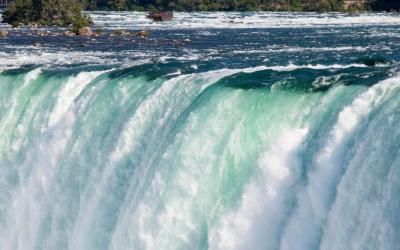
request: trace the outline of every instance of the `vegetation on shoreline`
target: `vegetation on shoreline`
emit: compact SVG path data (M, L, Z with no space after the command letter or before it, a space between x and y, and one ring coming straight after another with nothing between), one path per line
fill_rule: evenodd
M14 27L24 24L27 25L66 26L71 25L75 28L81 28L90 25L91 21L89 17L82 13L82 9L84 8L84 4L80 3L75 0L15 0L9 4L6 10L2 13L3 22L10 24Z
M87 0L86 8L90 10L126 10L145 11L164 10L187 11L314 11L318 12L335 11L347 11L351 12L358 11L367 11L396 10L400 9L400 1L396 0L320 0Z

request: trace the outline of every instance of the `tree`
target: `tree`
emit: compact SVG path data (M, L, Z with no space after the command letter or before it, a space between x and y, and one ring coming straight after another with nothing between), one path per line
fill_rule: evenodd
M290 4L292 12L293 11L302 11L303 8L300 0L290 0Z
M13 25L18 24L30 24L35 23L43 25L50 25L65 26L71 24L79 28L90 24L90 19L82 13L83 4L79 3L75 0L14 0L3 13L3 22L8 23Z
M370 0L368 4L373 10L380 10L378 11L386 10L384 11L393 10L399 10L400 8L400 1L396 0Z

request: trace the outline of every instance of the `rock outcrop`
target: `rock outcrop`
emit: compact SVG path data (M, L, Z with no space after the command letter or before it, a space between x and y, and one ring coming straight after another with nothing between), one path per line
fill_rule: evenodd
M144 30L137 32L137 36L144 37L146 37L150 35L150 32L147 30Z
M94 32L88 27L82 27L84 28L80 28L78 34L81 36L93 36L94 34Z
M9 32L6 30L0 30L0 38L5 38L9 36Z
M65 34L63 35L71 37L73 36L76 36L76 33L72 31L67 31L63 33Z

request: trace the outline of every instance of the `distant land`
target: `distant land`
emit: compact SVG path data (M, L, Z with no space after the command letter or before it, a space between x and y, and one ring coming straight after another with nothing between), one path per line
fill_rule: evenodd
M20 6L28 7L32 5L39 9L43 6L45 10L48 6L56 6L60 9L66 6L77 6L84 9L89 10L145 11L165 10L182 11L300 11L308 12L345 11L349 12L366 11L396 11L400 10L400 0L86 0L82 1L76 0L8 0L9 4L13 2ZM7 0L0 0L0 6L4 5Z
M171 0L88 0L85 4L87 10L134 10L139 11L164 10L187 11L315 11L319 12L334 11L348 11L352 12L361 11L396 11L400 9L400 0Z

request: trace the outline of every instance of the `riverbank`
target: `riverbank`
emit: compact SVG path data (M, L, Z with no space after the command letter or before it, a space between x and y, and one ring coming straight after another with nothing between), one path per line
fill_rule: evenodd
M86 6L87 9L96 10L113 10L148 11L159 10L184 11L293 11L318 12L341 11L346 12L369 11L387 11L400 9L400 2L389 0L285 0L246 0L236 1L204 0L200 1L190 0L158 1L153 0L145 1L119 0L99 1L94 0L89 2Z

